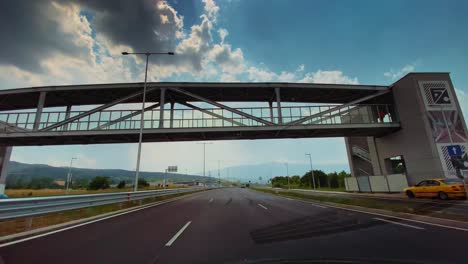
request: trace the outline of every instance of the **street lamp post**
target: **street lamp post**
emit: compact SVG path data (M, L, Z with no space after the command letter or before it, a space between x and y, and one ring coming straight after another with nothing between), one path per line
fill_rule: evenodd
M306 154L304 155L309 156L311 171L311 175L313 183L313 188L316 189L316 187L314 175L312 163L311 154ZM310 182L309 183L310 185Z
M206 172L206 145L209 144L214 144L210 142L204 142L202 143L196 143L198 144L202 144L203 146L203 176L206 176L205 172Z
M67 175L66 192L67 193L68 193L72 177L72 174L71 169L72 171L72 166L73 160L74 160L78 159L76 157L72 157L70 161L69 170Z
M144 113L146 97L147 76L148 68L149 57L152 55L174 55L174 52L158 53L160 52L123 52L120 54L125 55L145 55L146 57L146 62L145 75L143 93L142 108L141 112L139 138L138 148L137 155L137 161L135 175L134 186L134 190L136 193L138 186L138 181L140 165L142 140L144 124Z

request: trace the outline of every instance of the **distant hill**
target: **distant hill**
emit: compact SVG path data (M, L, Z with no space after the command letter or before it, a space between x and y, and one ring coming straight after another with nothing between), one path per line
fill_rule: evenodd
M56 180L65 180L69 169L68 167L57 167L41 164L29 164L12 161L10 161L8 171L8 181L14 181L19 178L24 182L29 182L34 178L42 178L47 177ZM72 170L73 177L75 180L85 178L91 179L97 176L106 176L110 178L112 182L116 183L122 180L131 181L134 179L135 172L133 171L118 169L97 169L77 168L73 167ZM174 181L190 181L194 179L201 182L212 182L217 180L211 177L206 177L195 175L191 175L172 173L167 173L167 179ZM164 177L164 172L140 172L140 176L148 181L161 181Z

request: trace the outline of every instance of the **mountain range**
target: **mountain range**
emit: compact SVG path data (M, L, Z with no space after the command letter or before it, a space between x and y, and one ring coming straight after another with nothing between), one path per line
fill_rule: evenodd
M243 165L227 167L220 170L220 178L236 182L260 182L265 183L271 178L276 176L295 175L302 175L310 170L310 165L306 164L288 164L280 162L267 163L248 165ZM56 180L65 180L69 170L69 167L58 167L42 164L30 164L10 161L8 171L8 180L20 179L24 182L28 182L33 178L47 177ZM122 180L130 182L134 179L135 171L119 169L97 169L79 168L73 167L71 171L74 179L90 179L99 176L106 176L110 178L112 182L116 183ZM201 182L214 182L218 177L218 170L208 170L206 177L198 175L192 175L173 173L167 173L167 179L173 181L190 181L195 180ZM314 170L322 170L327 173L336 171L337 172L344 171L349 172L349 168L347 164L334 164L330 165L318 165L314 166ZM164 172L148 172L142 171L139 176L151 182L160 181L164 179Z

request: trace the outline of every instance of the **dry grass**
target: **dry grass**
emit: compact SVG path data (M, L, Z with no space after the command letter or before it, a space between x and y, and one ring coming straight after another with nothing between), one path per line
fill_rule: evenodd
M11 198L36 197L66 195L66 191L61 189L41 189L37 190L31 189L8 189L4 192ZM94 190L78 189L71 190L67 193L71 195L86 194L106 193L113 192L128 192L134 190L130 187L120 189L116 188L112 188L101 190ZM140 191L147 190L156 190L162 188L152 187L146 187L144 188L139 188Z

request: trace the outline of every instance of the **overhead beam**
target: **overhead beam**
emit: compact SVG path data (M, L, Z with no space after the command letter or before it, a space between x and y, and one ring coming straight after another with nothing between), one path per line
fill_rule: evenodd
M385 94L390 92L390 90L384 90L386 91L382 91L360 98L355 100L339 106L330 109L325 111L321 112L290 122L285 125L290 126L298 125L304 122L319 116L334 112L352 105L371 99Z
M95 108L78 115L75 116L64 120L48 127L42 129L39 131L49 131L53 129L57 128L74 121L80 119L84 117L100 111L118 104L126 101L135 97L139 96L144 93L142 92L144 91L140 91L118 99L113 101L109 103ZM148 93L157 89L158 88L150 88L148 89L147 90L147 94Z
M246 125L242 123L225 117L201 108L186 102L180 102L179 104L183 105L207 114L221 119L240 126L244 126Z
M188 96L205 102L221 108L230 111L239 115L256 121L263 124L268 125L274 125L274 123L270 122L258 117L248 114L236 109L232 108L220 103L211 100L195 94L191 93L179 88L168 88L171 90Z
M123 121L127 119L131 118L138 115L142 113L142 110L138 110L136 111L131 113L127 115L121 117L117 119L111 121L100 126L95 128L96 129L102 129L106 127L108 127ZM144 111L145 112L153 109L159 107L160 103L156 103L152 105L145 108Z

